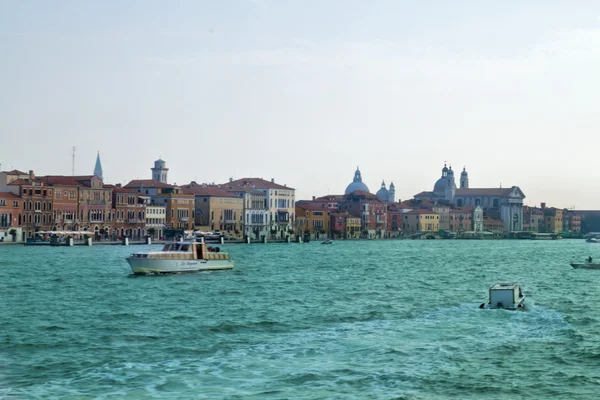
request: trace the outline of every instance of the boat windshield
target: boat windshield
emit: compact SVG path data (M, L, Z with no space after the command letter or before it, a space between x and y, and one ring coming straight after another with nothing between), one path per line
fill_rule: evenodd
M185 252L189 252L190 250L190 245L186 243L183 244L179 243L169 243L164 246L164 247L162 251L167 252L180 252L178 251Z

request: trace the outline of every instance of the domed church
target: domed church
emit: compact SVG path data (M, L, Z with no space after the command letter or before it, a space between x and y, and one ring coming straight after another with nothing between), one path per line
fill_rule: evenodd
M381 201L390 202L395 202L395 187L393 181L390 185L389 191L386 187L385 181L382 181L382 183L381 187L376 194L377 198Z
M444 164L441 177L436 181L432 192L422 192L414 196L415 200L431 200L448 204L457 207L475 207L480 206L485 213L498 215L504 223L504 232L510 232L521 231L523 228L523 213L522 213L524 194L519 187L515 186L510 187L488 188L469 188L469 177L465 167L460 175L460 188L457 188L452 167L448 167Z
M356 191L364 191L369 193L370 192L366 184L363 183L361 173L358 166L355 172L353 182L348 185L345 191L345 194L349 194Z

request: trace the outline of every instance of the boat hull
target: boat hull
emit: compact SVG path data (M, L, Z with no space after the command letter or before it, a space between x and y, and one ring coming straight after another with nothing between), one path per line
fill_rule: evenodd
M580 269L600 269L600 263L572 263L571 265L573 268Z
M185 273L202 271L223 270L233 269L235 263L231 260L178 260L160 259L138 258L129 257L127 260L132 270L133 274L139 275L156 274L162 274Z

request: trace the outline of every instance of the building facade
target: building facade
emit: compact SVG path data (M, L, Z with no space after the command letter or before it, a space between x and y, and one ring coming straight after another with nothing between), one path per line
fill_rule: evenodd
M275 183L275 180L268 181L260 178L243 178L236 180L231 179L227 184L219 185L219 188L229 191L237 191L251 189L263 192L265 195L266 204L268 208L268 224L271 238L283 238L294 234L295 224L295 189Z
M0 241L8 241L15 242L23 240L22 232L23 216L23 203L20 197L10 192L0 192Z
M194 196L195 202L195 228L206 231L213 231L218 230L222 232L227 232L229 235L239 237L242 233L242 223L244 216L244 199L230 192L214 187L206 185L199 185L193 182L188 185L183 186L184 193Z

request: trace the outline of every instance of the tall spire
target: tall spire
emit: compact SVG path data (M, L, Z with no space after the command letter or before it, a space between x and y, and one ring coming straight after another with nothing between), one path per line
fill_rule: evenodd
M99 150L98 152L94 170L94 175L100 177L103 181L103 172L99 154Z

